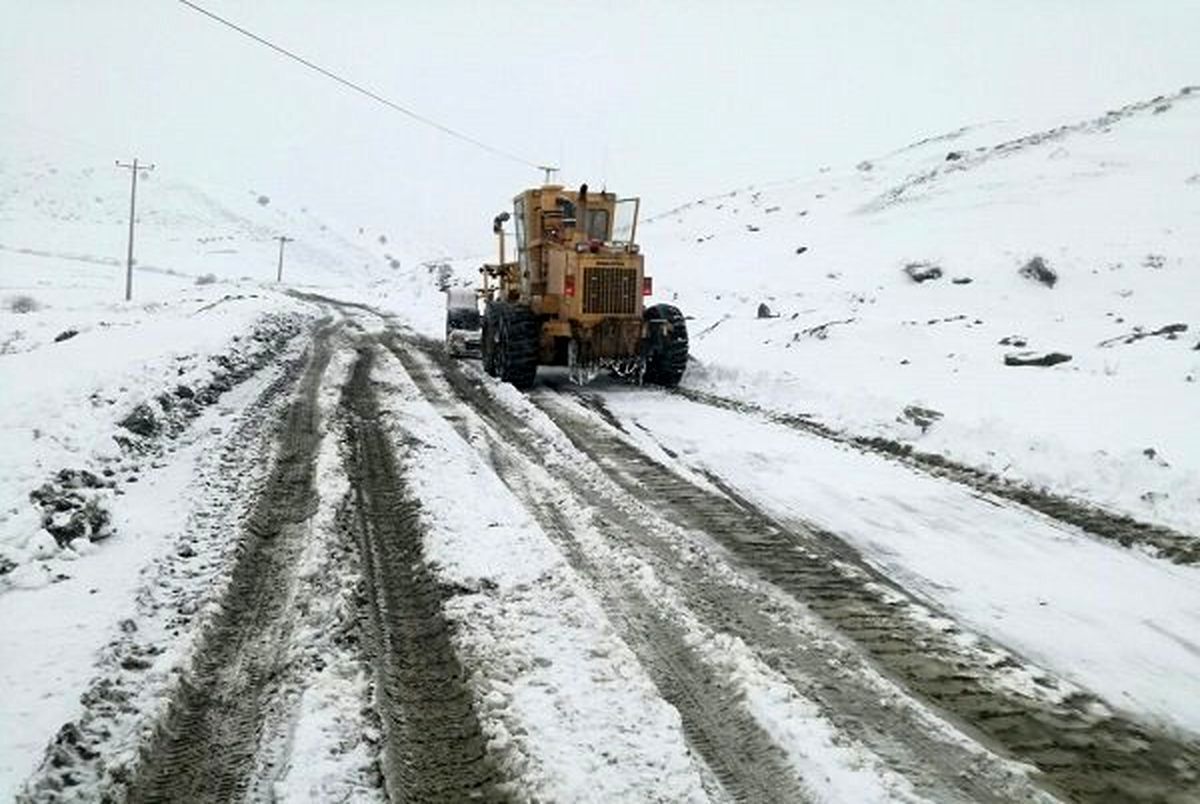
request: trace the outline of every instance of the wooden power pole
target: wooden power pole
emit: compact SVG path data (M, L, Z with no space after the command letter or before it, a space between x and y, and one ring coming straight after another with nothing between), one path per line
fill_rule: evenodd
M284 247L287 242L293 242L295 239L281 235L274 238L280 242L279 256L277 274L277 282L282 282L283 265Z
M130 302L132 295L132 279L134 236L136 193L137 181L139 170L151 171L155 169L155 164L146 165L139 163L136 157L132 163L123 163L117 160L116 165L121 168L129 169L131 173L131 191L126 281L125 288L125 300Z

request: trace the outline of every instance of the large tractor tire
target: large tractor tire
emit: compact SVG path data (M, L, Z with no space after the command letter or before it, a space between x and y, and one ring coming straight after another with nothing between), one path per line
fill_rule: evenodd
M648 325L645 371L643 377L644 382L670 387L678 386L686 369L688 357L688 337L685 320L681 312L672 305L658 304L644 309L643 319Z
M484 323L483 342L483 361L486 372L523 390L533 385L537 370L540 335L538 320L529 307L498 302L488 305Z
M493 377L498 376L496 365L497 343L499 332L499 313L500 303L489 302L486 306L482 324L481 341L481 362L486 373Z

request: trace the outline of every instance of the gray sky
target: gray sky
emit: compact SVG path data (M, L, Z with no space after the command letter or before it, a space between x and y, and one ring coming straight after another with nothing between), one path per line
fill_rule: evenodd
M1088 115L1200 81L1200 3L1041 0L906 2L502 2L385 2L381 0L199 0L201 4L428 117L535 162L561 163L564 179L641 195L649 212L734 187L810 173L821 165L850 163L968 123L1015 118L1039 121ZM139 156L192 183L260 191L343 224L401 233L454 254L490 249L490 217L540 174L447 137L348 91L170 0L0 0L0 147L13 154L30 149L67 164Z

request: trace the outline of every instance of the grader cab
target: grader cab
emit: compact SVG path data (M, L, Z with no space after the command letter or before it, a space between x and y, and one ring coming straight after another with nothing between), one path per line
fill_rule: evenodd
M575 192L550 183L515 196L512 215L505 211L495 218L493 228L499 239L500 261L482 267L484 305L481 351L486 372L523 389L533 385L538 366L568 366L574 379L582 381L605 369L646 382L677 386L686 368L688 345L685 321L679 310L668 304L645 305L654 290L636 239L639 198L622 199L609 192L589 192L586 183ZM512 220L515 234L515 260L506 261L505 222Z

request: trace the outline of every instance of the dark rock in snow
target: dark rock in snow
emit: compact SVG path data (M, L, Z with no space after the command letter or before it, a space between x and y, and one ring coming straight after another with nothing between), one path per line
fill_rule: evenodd
M122 427L140 436L149 437L156 435L160 429L160 425L152 409L146 403L141 403L128 415L117 424Z
M1143 455L1148 459L1160 467L1169 468L1170 464L1160 456L1157 450L1153 447L1148 447L1143 450Z
M1005 355L1004 364L1008 366L1034 366L1047 367L1070 361L1072 357L1066 354L1057 352L1043 352L1023 351Z
M929 280L935 280L939 278L943 275L942 269L935 264L924 262L914 262L906 265L904 271L912 280L918 283L922 283Z
M1013 335L1014 336L1007 336L1001 339L998 343L1002 345L1014 346L1019 348L1028 345L1025 337Z
M953 284L964 285L972 283L973 279L970 277L956 277L951 280Z
M1038 282L1048 287L1053 288L1058 280L1057 274L1053 269L1049 267L1044 258L1040 256L1034 256L1019 271L1020 275Z
M192 399L195 395L194 391L187 385L180 384L176 386L174 392L175 396L181 399Z
M128 656L121 661L120 665L123 669L130 670L144 670L149 669L152 665L150 661L138 656Z
M112 485L88 470L62 469L53 477L63 488L84 488L97 489Z
M952 151L947 153L944 161L956 161L962 159L964 155L961 151Z
M62 342L70 339L79 334L77 330L73 329L67 329L60 333L53 338L54 342Z
M774 318L780 317L778 313L774 313L766 303L759 303L757 310L757 318L761 319Z
M808 246L800 246L796 248L795 254L803 254L808 250Z

